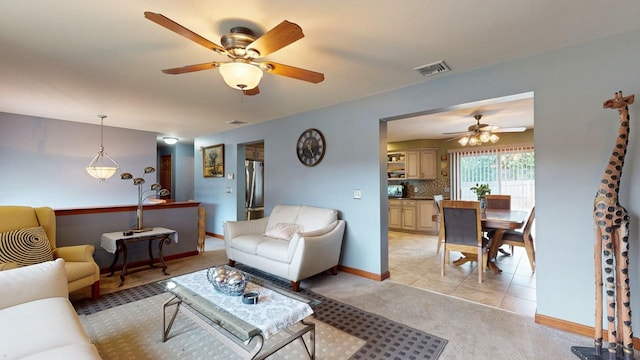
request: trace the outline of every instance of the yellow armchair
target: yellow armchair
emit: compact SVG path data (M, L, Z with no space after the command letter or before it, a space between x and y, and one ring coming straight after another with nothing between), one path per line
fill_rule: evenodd
M42 226L44 229L50 244L54 259L61 258L65 260L65 270L67 275L69 291L74 291L91 285L92 299L98 299L100 291L99 285L100 275L100 271L98 266L93 258L93 254L95 249L93 245L79 245L60 247L56 247L56 220L54 210L48 207L42 207L34 208L26 206L0 206L0 233L26 228Z

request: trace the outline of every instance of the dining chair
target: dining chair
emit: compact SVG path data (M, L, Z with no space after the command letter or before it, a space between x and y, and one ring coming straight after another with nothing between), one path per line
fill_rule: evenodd
M501 243L509 245L513 248L515 246L524 247L527 254L532 272L535 272L535 251L534 240L531 232L534 220L535 220L535 207L533 207L522 231L516 230L506 230L503 234Z
M462 253L471 260L478 261L478 280L481 284L483 280L483 274L487 267L488 257L488 239L483 236L481 221L480 203L477 201L442 200L441 205L441 220L440 235L444 242L444 248L441 269L441 276L445 276L445 265L450 262L450 251L458 251Z
M486 205L487 209L511 209L511 195L506 195L496 194L492 195L490 194L485 195ZM493 236L495 231L491 229L483 229L487 232L487 236L490 240ZM498 250L505 255L513 254L514 248L513 246L510 246L511 253L508 253L501 249Z
M440 226L441 220L440 222L441 214L441 203L443 200L443 195L434 195L433 198L436 211L433 215L432 217L432 221L436 223L438 227L438 233L437 250L436 255L438 255L442 245L442 239L440 236Z
M511 195L487 194L485 197L487 209L511 209Z

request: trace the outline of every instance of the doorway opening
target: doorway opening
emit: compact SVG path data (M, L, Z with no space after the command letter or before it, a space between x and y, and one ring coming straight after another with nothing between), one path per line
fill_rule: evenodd
M396 212L402 216L417 216L413 222L390 216L392 210L389 204L387 244L389 270L392 280L405 284L516 312L533 317L536 309L536 283L535 274L531 269L524 248L514 248L515 252L509 256L499 254L496 260L503 272L495 274L489 270L482 285L477 283L477 263L469 262L460 266L448 265L446 276L442 277L439 270L443 257L442 250L438 251L438 239L437 230L429 233L413 230L398 229L396 224L418 224L421 220L418 202L432 200L434 195L442 195L451 199L461 199L461 186L468 190L465 185L455 186L454 180L458 167L453 153L462 151L471 152L513 144L533 144L533 92L531 92L416 113L401 115L386 119L387 154L404 153L405 157L387 155L387 161L392 163L404 160L406 169L404 178L396 179L391 177L398 172L390 172L388 185L403 183L407 188L407 198L400 199L402 210L406 199L408 211ZM482 114L482 122L493 128L526 127L526 131L498 133L500 141L480 146L471 146L458 139L470 132L470 127L476 123L475 115ZM414 167L407 163L406 153L419 154L421 149L436 149L435 163L426 165L435 167L436 176L426 179L406 177ZM394 199L388 203L397 205L398 199ZM414 211L409 211L412 203L416 206ZM420 167L425 162L415 161ZM456 256L452 254L451 260L456 260ZM439 224L434 224L434 228L439 229Z
M245 209L244 214L246 220L256 219L264 217L264 142L255 142L257 143L245 144L245 151L244 172L245 180Z

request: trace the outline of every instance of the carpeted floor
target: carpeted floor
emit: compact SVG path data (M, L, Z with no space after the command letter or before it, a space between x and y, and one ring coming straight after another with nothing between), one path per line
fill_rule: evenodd
M189 326L191 322L187 318L176 320L176 325L181 324L182 328L174 331L189 333L178 340L171 339L166 343L159 342L161 332L159 319L154 319L153 331L144 326L152 318L160 317L159 306L166 295L162 295L163 289L157 282L103 295L97 302L86 300L73 302L82 318L83 324L97 346L102 356L108 359L130 358L131 355L139 352L138 358L148 359L157 358L198 358L202 356L209 356L218 345L211 341L206 347L193 347L191 341L200 341L203 336L210 336L197 327ZM322 301L314 309L313 321L317 323L318 359L437 359L447 343L443 338L437 337L307 290L303 289L300 294ZM242 265L241 269L285 288L289 286L287 282ZM301 353L298 344L294 343L283 352L288 354L288 358L297 358ZM153 299L154 314L146 311Z
M438 360L465 360L470 359L489 360L536 360L540 359L573 360L577 358L571 351L571 346L592 346L593 339L536 324L531 317L521 315L441 294L389 281L375 281L340 271L336 276L324 273L302 281L301 287L323 296L393 321L404 326L447 339L447 343ZM169 261L169 272L175 276L228 262L220 240L215 239L212 245L221 244L197 256ZM118 288L117 276L109 278L104 275L101 279L102 294L99 304L111 297L110 293L121 292L127 288L155 282L169 277L156 269L136 272L128 275L123 288ZM153 295L129 294L125 292L113 299L123 304ZM80 300L91 296L87 288L70 294L76 305ZM123 296L130 296L130 300L124 300ZM478 286L478 291L482 291L482 286Z
M243 358L203 328L179 312L166 342L162 342L162 329L161 314L162 304L173 296L168 293L164 293L87 315L80 315L81 322L104 360L130 359L168 360L177 359L199 359L232 360ZM348 359L366 342L314 319L316 327L316 359ZM308 359L305 349L300 341L295 341L268 358L273 360L298 359ZM280 334L271 337L268 341L278 340ZM304 340L309 342L308 334Z

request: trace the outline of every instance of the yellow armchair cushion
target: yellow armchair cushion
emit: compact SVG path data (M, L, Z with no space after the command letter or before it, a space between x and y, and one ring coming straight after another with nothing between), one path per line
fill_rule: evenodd
M68 262L93 262L93 255L95 248L93 245L74 245L72 246L67 246L56 248L53 253L54 258L61 258Z
M8 270L13 269L20 267L20 265L14 262L11 262L7 263L0 263L0 271Z

